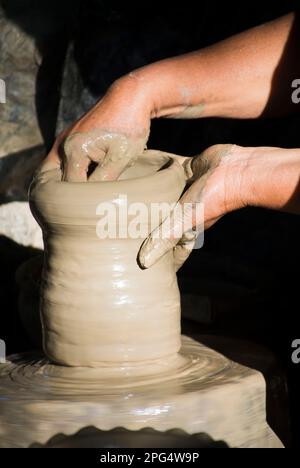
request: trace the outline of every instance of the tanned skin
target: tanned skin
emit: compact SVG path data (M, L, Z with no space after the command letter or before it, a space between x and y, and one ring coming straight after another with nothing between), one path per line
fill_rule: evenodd
M292 13L276 20L246 31L207 48L185 55L160 61L136 70L116 81L98 103L72 126L59 136L43 165L42 171L62 166L60 155L64 153L63 178L68 181L115 180L130 163L144 150L149 135L151 119L162 117L183 119L213 117L248 119L289 113L298 110L291 98L293 79L300 77L298 20L296 14ZM246 148L233 145L217 145L192 158L177 158L185 168L189 186L180 203L205 203L205 227L209 227L228 212L247 206L257 206L300 214L300 149L263 148ZM170 248L182 249L182 263L191 251L192 237L176 238L171 231L169 239L154 239L152 235L144 242L139 255L141 267L148 268ZM87 173L91 160L99 164L89 180Z

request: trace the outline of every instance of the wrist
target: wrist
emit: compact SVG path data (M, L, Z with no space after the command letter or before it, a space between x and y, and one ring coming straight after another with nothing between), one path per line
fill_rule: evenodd
M153 95L151 87L147 81L137 72L133 71L133 72L123 76L114 82L109 89L107 95L120 102L126 101L130 107L134 106L139 109L143 113L150 119L152 115L154 106L154 102Z
M123 134L131 137L148 139L150 128L150 124L152 104L149 94L145 92L145 90L139 81L135 80L132 76L126 75L113 82L105 94L97 103L80 121L81 125L86 120L89 127L106 129L106 131Z
M299 212L299 208L300 197L299 190L300 168L300 149L287 149L267 147L260 147L258 148L247 148L248 154L247 163L245 167L243 180L244 184L243 196L245 205L260 207L271 209L288 211L293 212Z
M251 157L251 148L243 147L235 145L223 145L225 153L222 155L220 163L216 170L215 177L217 181L221 181L221 186L220 193L222 193L223 214L231 212L240 209L249 205L250 203L251 188L249 172L249 161Z
M184 62L189 59L183 56L175 59L166 59L146 66L138 69L123 77L120 81L121 86L131 89L140 96L150 113L151 118L169 117L172 118L197 118L203 116L205 106L201 96L203 95L199 89L199 81L201 81L201 76L191 78L191 74L187 73L188 65Z

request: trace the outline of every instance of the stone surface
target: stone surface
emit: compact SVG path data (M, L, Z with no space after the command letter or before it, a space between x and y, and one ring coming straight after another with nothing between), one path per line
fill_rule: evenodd
M0 78L4 80L6 84L6 104L0 104L0 118L1 122L0 131L0 157L23 150L25 148L33 147L42 143L42 138L37 119L35 98L36 90L36 82L41 58L33 38L19 27L12 21L8 20L1 5L0 8Z
M34 219L31 213L28 202L11 202L11 203L0 205L0 234L5 236L24 246L29 246L43 249L42 233L40 227Z

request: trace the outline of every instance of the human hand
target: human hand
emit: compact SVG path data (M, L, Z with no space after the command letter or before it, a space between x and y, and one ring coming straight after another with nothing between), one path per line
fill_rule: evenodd
M199 155L193 158L177 158L185 170L187 179L190 186L183 195L174 211L144 242L139 253L139 263L144 268L149 268L170 249L174 249L175 267L179 269L193 249L199 231L211 226L227 213L245 205L243 194L243 186L244 170L247 166L248 153L246 149L233 145L216 145L209 148ZM204 205L204 219L197 219L196 210L199 203ZM190 223L193 228L186 232L184 227ZM158 234L159 229L164 235Z
M125 169L134 162L137 157L144 151L150 130L151 108L151 103L146 91L141 85L140 81L131 74L114 83L102 99L70 128L64 131L57 139L52 149L42 165L41 171L63 167L63 180L72 182L110 180L116 180ZM91 162L95 163L96 167L88 178L88 173Z

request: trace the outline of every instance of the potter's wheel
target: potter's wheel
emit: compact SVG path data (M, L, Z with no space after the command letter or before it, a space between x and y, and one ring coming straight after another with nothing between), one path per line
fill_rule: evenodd
M153 370L146 376L123 369L123 377L120 383L120 369L108 377L107 369L83 369L62 367L51 364L44 358L29 354L12 356L6 364L0 365L0 447L27 447L35 443L45 443L57 433L72 434L87 426L93 426L102 430L108 430L122 426L132 430L151 427L160 431L164 431L178 427L190 434L205 433L215 440L222 440L232 447L254 446L282 446L266 422L266 391L264 378L258 371L239 365L213 350L187 337L183 337L181 353L178 358L167 363L164 370L160 365L159 372Z
M170 385L173 389L179 384L184 385L187 392L192 391L195 384L200 385L208 381L212 383L219 380L221 375L234 375L234 370L237 365L220 354L214 352L189 338L183 337L183 351L170 362L162 363L158 372L151 368L146 375L146 369L137 367L109 368L78 368L66 367L52 364L46 358L32 354L17 355L11 356L6 366L0 367L0 388L2 393L4 381L6 391L12 390L15 395L16 387L24 388L23 398L51 398L60 397L81 399L86 395L89 399L98 399L100 395L106 400L108 390L110 395L126 395L128 388L148 393L151 387L151 392L158 390L160 395L165 389L169 395ZM139 375L143 369L144 375Z

